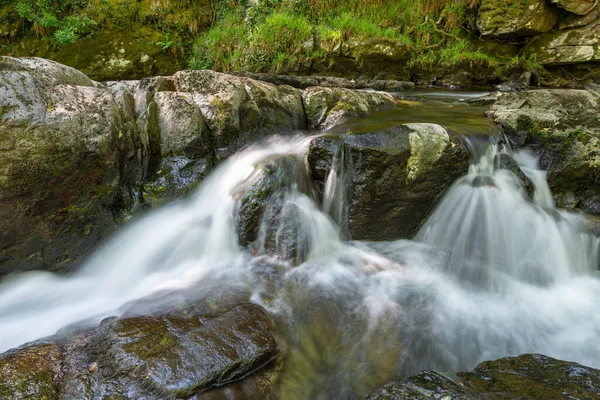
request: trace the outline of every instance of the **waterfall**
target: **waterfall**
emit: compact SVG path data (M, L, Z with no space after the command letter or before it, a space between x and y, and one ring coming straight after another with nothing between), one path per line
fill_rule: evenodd
M342 148L334 159L321 202L304 182L304 171L281 186L271 211L263 215L255 249L240 246L237 216L241 201L267 164L293 158L292 169L302 169L310 138L285 138L245 150L225 162L200 187L192 197L154 211L134 221L100 249L73 276L58 276L45 272L33 272L7 278L0 283L0 347L2 351L54 333L64 326L86 320L91 325L108 316L121 314L123 304L160 292L210 285L222 292L241 285L250 289L252 301L263 305L276 320L286 357L279 383L282 399L356 398L379 385L429 368L450 372L473 368L477 362L534 351L600 368L600 348L592 345L600 336L600 282L598 275L599 240L585 231L582 216L556 209L544 174L531 154L504 150L497 144L474 147L474 161L467 175L455 182L414 240L373 243L345 241L338 227L346 185ZM286 261L280 254L293 254L296 264L285 264L271 283L255 277L255 265ZM503 157L513 161L514 169L503 167L498 160Z

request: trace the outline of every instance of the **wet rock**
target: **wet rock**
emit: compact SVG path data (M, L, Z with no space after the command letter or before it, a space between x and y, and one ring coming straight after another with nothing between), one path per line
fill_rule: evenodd
M600 155L598 151L600 144L600 104L596 93L584 90L557 89L555 90L539 90L502 95L489 114L493 121L499 125L515 148L525 147L530 148L539 154L541 167L548 171L548 181L557 205L568 208L576 208L600 214L600 198L598 194L598 185L600 174Z
M520 180L525 192L530 199L533 199L533 195L535 190L535 187L531 181L523 172L520 168L517 162L509 155L505 153L500 153L495 156L494 161L494 169L504 169L509 171L516 175Z
M565 10L571 13L579 15L584 15L588 13L592 10L597 6L598 2L597 0L552 0L552 3Z
M308 233L302 225L302 219L296 204L295 197L300 193L310 197L314 197L314 187L308 176L303 159L292 157L273 161L261 167L249 181L250 187L239 200L238 229L241 244L250 246L253 254L257 256L264 255L276 256L284 260L299 263L305 259L308 242Z
M447 188L459 177L466 173L469 163L468 151L458 136L438 125L430 124L407 124L390 128L379 132L352 134L342 137L329 137L313 140L308 157L312 175L315 180L324 179L324 172L328 169L336 147L342 141L347 173L348 230L352 239L365 240L386 240L410 237L430 213Z
M555 25L558 18L556 13L545 0L524 1L494 0L482 0L477 15L476 25L482 35L500 38L514 38L524 36L530 36L550 31Z
M430 371L426 371L397 383L391 383L369 394L366 399L371 400L429 399L434 398L453 400L463 399L467 400L492 399L535 399L546 400L563 398L596 399L600 393L600 371L574 363L558 360L538 354L530 354L517 357L511 357L482 363L471 372L464 372L454 375Z
M113 229L123 210L134 203L147 161L140 136L136 130L133 97L127 92L95 87L94 82L78 71L47 60L0 58L0 110L2 129L0 137L0 224L10 228L0 233L0 275L17 270L38 268L55 270L68 268L95 245L105 234Z
M273 329L272 322L261 307L247 303L220 315L195 317L185 316L142 317L118 320L107 320L101 324L100 330L106 345L106 352L110 366L120 375L135 381L149 392L163 398L191 396L214 386L219 386L242 378L273 360L278 352L276 343L271 333Z
M176 87L179 92L192 93L191 100L199 107L206 122L212 134L217 147L235 146L239 147L248 141L253 135L264 135L268 132L281 130L285 131L305 129L306 123L302 103L302 92L289 86L277 86L263 82L241 77L206 70L204 71L181 71L174 75ZM243 140L240 136L244 134Z
M386 108L392 108L395 104L393 97L387 93L381 92L366 92L337 88L312 87L304 91L302 95L303 100L309 127L311 129L325 130L339 124L346 118L350 116L363 116L371 112Z
M28 344L0 355L0 397L4 399L24 399L59 400L59 396L62 362L60 349L54 343L40 343Z

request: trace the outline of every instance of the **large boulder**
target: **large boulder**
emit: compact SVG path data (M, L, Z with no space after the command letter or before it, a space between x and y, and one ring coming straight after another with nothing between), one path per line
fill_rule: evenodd
M302 95L309 128L317 130L325 130L341 123L349 116L364 116L371 112L386 108L392 108L395 104L394 99L390 94L383 92L366 92L340 88L324 87L310 87L304 91Z
M410 398L415 400L436 398L452 400L509 399L533 399L546 400L563 398L596 399L600 394L600 371L575 363L558 360L538 354L529 354L516 357L511 357L482 363L470 372L462 372L455 375L432 371L425 371L417 375L396 383L391 383L367 396L366 400L398 400Z
M186 96L199 107L211 133L216 146L220 148L227 147L239 148L251 138L263 136L268 132L302 130L306 128L306 122L302 102L302 91L288 86L277 86L263 82L241 77L205 70L200 71L181 71L174 75L177 91Z
M66 268L90 250L106 232L110 231L122 216L122 211L135 203L147 161L142 150L143 144L136 128L133 97L126 92L96 87L92 81L79 71L47 60L1 57L0 65L0 114L1 118L0 147L0 225L7 227L0 235L0 275L17 270L40 268L53 270Z
M546 0L534 0L530 1L522 0L517 1L507 0L482 0L477 15L476 25L483 36L502 38L512 38L524 36L531 36L550 31L555 25L558 19L556 12L550 6Z
M469 164L469 153L459 136L438 125L430 124L406 124L386 129L382 131L347 135L343 137L321 137L312 141L308 157L313 180L323 182L331 167L334 156L342 146L344 166L347 176L344 190L347 203L347 229L352 239L387 240L411 237L418 228L450 185L459 177L467 172Z
M106 319L96 328L85 328L85 325L68 327L57 334L56 343L49 341L28 344L0 355L0 397L9 399L86 400L105 398L128 400L142 399L153 400L182 398L186 399L201 393L200 399L206 393L216 399L225 398L228 393L244 394L248 398L269 398L277 372L275 362L279 351L274 338L274 325L266 311L257 305L241 302L225 310L215 311L229 300L225 299L217 308L209 302L190 303L186 308L172 310L168 313L149 314ZM220 293L217 300L224 300Z
M498 99L489 114L493 121L501 128L515 148L527 147L537 152L540 156L541 167L548 171L548 181L558 206L581 209L595 213L600 213L600 197L598 193L598 185L600 174L600 118L600 96L593 91L567 89L539 90L507 94Z

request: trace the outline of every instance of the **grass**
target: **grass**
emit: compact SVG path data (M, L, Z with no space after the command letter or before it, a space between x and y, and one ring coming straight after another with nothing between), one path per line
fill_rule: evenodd
M472 25L479 0L193 0L16 0L0 0L0 4L13 4L29 32L50 41L57 46L72 43L100 29L127 28L137 25L151 26L160 32L159 39L152 43L174 57L187 57L189 66L194 69L209 68L222 71L245 70L268 72L289 72L314 62L322 62L340 50L343 44L362 39L381 38L393 40L407 46L412 51L407 66L417 71L425 71L432 68L477 67L493 66L498 61L473 45L468 32Z

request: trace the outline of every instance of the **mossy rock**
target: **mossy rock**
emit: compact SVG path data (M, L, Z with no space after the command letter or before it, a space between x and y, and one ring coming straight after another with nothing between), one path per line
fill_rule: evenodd
M600 371L574 363L555 359L537 354L528 354L517 357L510 357L482 363L470 372L462 372L455 375L431 371L426 371L397 383L389 384L367 396L367 400L399 400L409 398L417 400L436 398L452 400L484 400L534 399L545 400L571 398L586 400L597 399L600 394Z
M469 153L459 136L438 125L430 124L406 124L386 129L382 131L350 134L341 138L332 137L316 139L311 145L308 158L313 177L320 178L329 167L328 163L335 147L343 144L345 167L347 172L348 225L347 230L354 240L388 240L411 237L432 211L436 203L455 180L468 171Z
M6 399L55 400L59 399L62 360L60 348L52 343L29 344L0 355L0 397Z
M524 36L531 36L549 31L557 24L558 17L554 9L553 10L545 0L520 0L516 1L508 0L482 0L477 15L477 26L480 32L484 36L502 38L516 38Z

